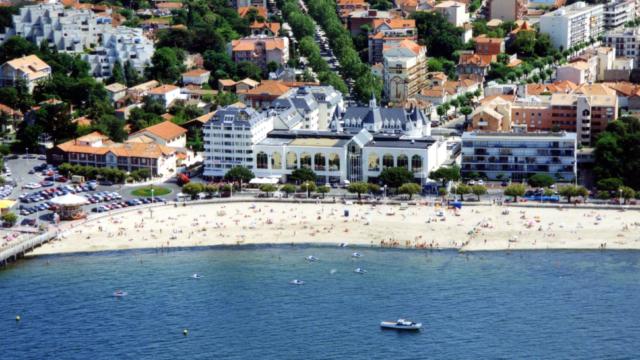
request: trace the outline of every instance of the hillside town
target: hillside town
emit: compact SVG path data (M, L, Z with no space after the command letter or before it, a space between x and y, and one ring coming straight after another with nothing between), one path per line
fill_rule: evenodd
M202 197L229 189L284 193L383 196L463 196L467 193L536 198L635 202L638 181L640 89L640 23L636 1L556 1L490 0L486 1L378 0L262 0L106 1L51 0L34 2L8 1L0 3L0 107L6 193L10 201L38 198L17 190L52 186L75 175L77 182L163 188L178 185L165 193ZM38 159L29 173L48 178L11 179L10 158ZM31 216L35 208L10 204L3 212ZM56 209L51 203L40 203L39 210ZM93 210L108 211L108 205Z

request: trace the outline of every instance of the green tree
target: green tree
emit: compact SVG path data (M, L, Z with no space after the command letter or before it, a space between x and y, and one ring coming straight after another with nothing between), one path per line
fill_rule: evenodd
M372 183L368 183L368 191L371 193L376 194L380 193L381 189L381 187L377 184Z
M460 180L460 166L455 165L448 167L442 167L430 172L429 177L430 179L441 182L443 187L446 187L446 182L451 181L456 181Z
M627 186L623 186L621 187L620 188L620 193L621 195L624 200L625 204L628 203L629 200L635 198L636 194L636 191L633 189Z
M406 183L402 185L401 185L398 190L400 194L404 194L408 196L409 200L411 200L413 195L420 193L421 189L420 185L415 183Z
M323 185L321 186L319 186L316 191L321 194L322 194L322 198L326 197L325 196L325 194L329 193L331 189L330 188L329 186Z
M460 200L463 201L464 201L464 196L465 194L469 194L471 192L471 188L467 185L460 183L462 184L457 185L453 190L452 188L452 192L458 195L460 195Z
M291 184L284 184L279 190L285 193L285 197L288 197L290 194L295 192L296 190L295 186Z
M382 80L378 77L374 75L369 71L367 71L361 76L357 79L354 88L354 90L357 95L357 99L361 102L365 103L370 100L374 95L377 100L380 100L382 95Z
M274 185L272 184L261 184L259 190L265 193L266 193L267 198L269 197L269 193L272 193L276 191L277 189L278 188Z
M555 183L555 179L551 176L547 174L538 173L531 176L528 180L528 184L533 187L540 188L544 188L549 187Z
M247 183L255 177L254 173L246 167L242 166L235 166L228 171L224 176L225 181L230 181Z
M135 68L131 63L130 61L126 61L124 66L124 70L125 84L129 87L136 85L141 82L141 77L137 70Z
M290 176L289 175L290 180L297 182L301 182L310 181L315 182L316 178L316 175L314 171L308 168L304 168L297 169L293 171L292 172Z
M624 182L620 179L616 178L604 178L606 179L601 179L597 181L597 187L599 190L610 191L616 191L622 187Z
M17 216L15 213L11 212L4 213L1 217L4 223L9 227L11 227L15 225L17 221Z
M595 162L594 167L594 173L598 179L616 178L621 179L624 184L635 189L640 189L640 120L634 117L619 117L619 119L608 124L606 131L600 134L595 144L594 158Z
M155 79L164 83L175 83L180 79L181 73L185 71L185 67L183 63L185 56L183 50L177 48L161 47L156 50L151 60L152 65L146 69L148 77Z
M511 46L509 51L517 53L519 58L529 58L535 55L536 36L535 32L531 31L521 31L516 34L516 37Z
M399 188L403 184L407 183L412 182L414 177L412 173L407 169L403 167L389 167L382 170L379 177L380 181L384 184L391 188Z
M480 198L481 196L486 194L487 193L487 189L485 186L481 185L475 185L471 186L471 192L475 195L477 196L477 200L480 201Z
M188 195L190 195L193 200L200 193L205 191L205 189L204 185L200 183L190 182L182 186L182 192Z
M316 189L317 188L315 182L311 181L304 181L300 186L301 191L303 191L307 193L307 197L310 197L311 192L314 192Z
M126 84L126 81L124 73L124 69L121 64L119 60L116 60L113 66L112 70L112 74L108 80L107 81L108 84L115 83Z
M526 191L526 187L522 184L513 184L508 186L507 186L504 191L504 195L507 196L511 196L514 198L514 202L517 202L518 197L523 197Z
M354 193L358 195L358 199L360 202L361 198L361 194L366 193L369 191L369 187L367 183L363 182L352 182L354 183L350 183L347 187L347 191L350 193Z
M464 49L464 45L462 41L462 30L449 23L443 15L435 12L416 12L411 16L415 19L419 38L424 45L426 45L431 57L440 57L453 60L453 54L458 50Z
M460 113L464 115L465 117L465 124L467 124L469 123L468 116L474 111L468 106L464 106L460 109Z
M567 198L567 202L571 202L571 198L579 196L585 197L588 196L588 190L582 186L566 185L567 186L560 187L558 191L559 194L564 197Z

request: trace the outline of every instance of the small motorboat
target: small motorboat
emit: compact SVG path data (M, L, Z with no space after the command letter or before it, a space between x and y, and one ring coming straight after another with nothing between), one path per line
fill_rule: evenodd
M128 295L128 293L124 291L120 290L116 290L113 294L114 297L124 297Z
M341 243L340 242L339 247L348 247L348 243Z
M357 268L353 271L356 273L361 274L365 274L367 271L361 268Z
M422 328L422 323L417 323L409 320L403 319L399 319L396 321L382 321L379 326L384 329L404 330L407 331L418 331Z
M291 281L290 280L290 284L295 285L304 285L305 282L301 280L295 279Z
M203 277L203 276L197 273L195 273L190 277L194 279L199 279Z
M353 258L358 258L362 256L360 253L356 252L355 251L352 255Z
M314 262L319 260L319 259L312 255L305 257L306 260L310 262Z

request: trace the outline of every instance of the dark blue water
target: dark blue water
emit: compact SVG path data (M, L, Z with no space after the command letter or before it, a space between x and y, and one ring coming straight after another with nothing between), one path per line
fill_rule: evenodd
M349 257L353 249L296 247L188 250L159 254L145 251L45 257L24 261L0 272L0 350L3 358L14 359L419 359L432 358L461 359L573 359L638 358L640 348L640 252L527 252L460 255L454 252L436 252L360 249L364 256L356 261ZM379 330L378 322L403 316L423 322L425 327L418 335ZM110 296L116 288L130 293L122 300ZM312 253L321 261L307 264L303 257ZM307 281L302 287L287 284L293 278ZM365 276L353 273L356 266L369 270ZM194 271L205 276L200 280L189 279ZM18 323L14 319L18 313L23 319ZM190 329L187 337L182 334L184 328Z

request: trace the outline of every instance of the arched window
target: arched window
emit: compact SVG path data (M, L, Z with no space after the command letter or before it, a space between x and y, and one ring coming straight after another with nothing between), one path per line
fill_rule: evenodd
M258 169L268 169L268 158L267 154L261 151L256 155L256 165Z
M288 152L286 156L286 168L289 170L297 169L297 154L294 152Z
M311 156L309 153L302 153L300 156L300 164L301 168L307 168L311 169L312 165L312 161Z
M408 170L409 169L409 165L408 158L406 155L399 155L397 159L397 167L403 167Z
M329 171L339 171L340 169L340 159L338 154L336 153L330 153L329 156L328 160L329 162Z
M411 171L415 173L416 172L421 172L422 170L422 157L418 155L413 155L411 159Z
M280 152L274 152L272 155L271 159L271 163L272 169L282 169L282 157Z
M380 169L380 159L378 155L374 153L370 153L368 157L368 170L371 171L379 171Z
M394 160L393 155L389 154L385 154L383 157L382 164L383 168L394 167Z
M317 171L324 171L326 166L326 159L324 154L322 153L316 153L314 156L314 169Z

